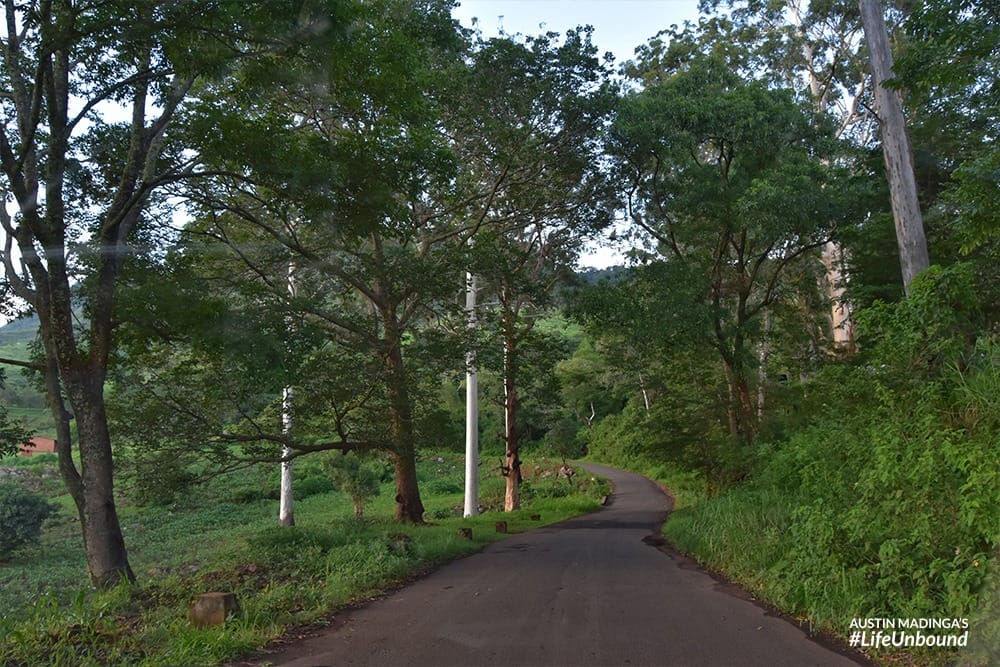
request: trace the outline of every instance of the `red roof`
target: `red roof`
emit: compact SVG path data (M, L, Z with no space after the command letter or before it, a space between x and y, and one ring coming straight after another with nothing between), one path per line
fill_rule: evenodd
M21 445L21 456L30 456L37 453L55 452L56 441L52 439L43 437L33 437L30 441L30 445Z

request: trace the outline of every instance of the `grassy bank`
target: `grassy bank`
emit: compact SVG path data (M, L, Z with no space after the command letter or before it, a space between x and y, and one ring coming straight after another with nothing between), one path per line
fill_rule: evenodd
M967 648L905 648L863 649L870 659L881 665L983 667L1000 663L1000 554L975 553L956 548L952 558L940 560L921 571L919 563L909 564L900 576L874 560L880 551L875 544L872 558L852 558L845 538L846 512L828 524L828 532L816 531L817 513L829 514L820 507L807 502L807 498L765 483L749 483L712 496L695 474L667 466L645 466L640 463L631 467L665 485L675 496L676 506L662 530L670 543L709 569L742 586L750 595L796 618L807 632L837 637L847 644L852 619L889 618L965 619L970 623ZM872 526L885 528L883 521Z
M141 507L123 499L120 516L139 584L98 593L79 586L86 570L75 517L66 495L54 497L61 510L46 526L40 548L23 548L0 566L0 664L11 666L58 665L212 665L244 655L295 626L320 620L334 609L373 595L437 564L474 552L502 536L495 532L494 521L504 519L513 533L598 509L600 497L609 492L606 484L581 473L573 487L551 473L559 464L548 462L524 485L525 509L511 514L492 512L470 519L461 518L463 465L458 455L437 452L419 461L419 475L429 526L402 526L391 522L393 492L389 481L383 484L382 493L368 504L365 518L355 518L349 498L333 490L319 463L302 461L297 478L296 527L278 528L273 470L247 471L193 486L171 503ZM234 591L242 611L222 626L200 630L190 626L186 613L194 595L212 591ZM61 492L58 479L50 477L45 459L27 463L27 483L51 496ZM481 503L494 509L502 502L503 480L496 474L483 472ZM459 528L472 528L472 541L461 537Z

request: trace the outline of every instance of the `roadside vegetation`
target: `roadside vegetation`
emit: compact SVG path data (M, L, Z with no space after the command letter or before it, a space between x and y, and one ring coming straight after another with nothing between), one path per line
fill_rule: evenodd
M3 520L22 523L8 535L0 634L3 662L183 664L218 661L489 539L489 519L460 520L457 450L465 428L465 386L476 372L485 505L522 527L526 511L554 519L591 508L599 489L542 476L554 463L586 456L646 472L673 487L679 503L665 531L677 545L815 628L843 635L853 618L971 618L969 650L910 652L906 660L1000 662L997 604L1000 533L1000 178L1000 17L992 0L703 1L699 24L664 27L619 68L600 54L588 26L537 35L486 36L455 24L452 0L90 2L5 0L0 77L7 85L0 130L0 317L21 319L0 334L0 454L14 454L30 434L55 436L57 456L10 463ZM183 611L194 591L231 587L243 599L243 612L217 630L191 630ZM628 266L577 276L582 251L599 238L617 246ZM456 537L461 526L473 526L473 542Z
M503 536L493 525L502 518L513 533L596 510L609 490L606 483L578 473L572 485L557 475L561 461L538 459L522 489L524 508L514 513L502 513L505 483L498 471L483 467L481 500L485 513L471 519L462 518L464 462L455 452L423 452L417 466L427 505L427 526L396 525L392 518L391 469L379 464L381 494L370 498L363 518L356 517L351 496L336 491L320 460L302 463L296 479L296 526L277 526L277 468L247 470L200 483L170 499L139 503L134 492L125 492L121 505L122 522L140 584L123 583L103 592L79 586L84 558L71 502L52 473L54 455L0 460L1 468L24 472L15 476L21 485L47 494L58 509L45 525L40 543L26 545L3 556L0 568L0 663L11 667L43 665L212 665L244 656L289 631L320 622L344 606L370 598L436 565L476 551ZM194 596L212 591L234 592L241 609L221 626L199 629L190 625L187 613ZM472 529L471 541L460 535L460 528Z
M967 273L957 266L951 270L933 269L916 280L910 298L894 306L879 305L858 314L860 353L842 362L829 364L787 392L771 419L762 422L762 437L729 470L740 482L719 483L720 462L696 464L702 440L687 441L661 409L640 410L635 402L616 417L600 422L589 441L591 456L657 477L673 490L678 503L663 531L676 547L747 588L750 593L800 618L810 631L846 636L853 618L953 618L970 620L969 649L959 652L936 649L910 650L910 659L922 664L992 664L997 658L996 584L1000 541L1000 439L1000 349L992 336L979 334L981 313ZM894 665L899 649L874 652L873 657Z

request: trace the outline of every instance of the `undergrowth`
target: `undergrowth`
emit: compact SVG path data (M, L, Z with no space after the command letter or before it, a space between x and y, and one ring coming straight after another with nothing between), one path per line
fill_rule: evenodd
M296 527L277 527L277 503L267 498L271 472L252 471L198 486L173 503L136 505L123 498L121 517L138 583L100 592L79 588L85 565L76 524L67 505L47 526L40 551L22 550L1 566L0 664L10 667L49 665L215 665L251 652L294 626L319 621L336 609L378 593L434 565L479 550L484 544L502 537L493 526L500 514L489 513L468 519L461 518L463 464L458 456L447 453L424 456L418 465L428 526L393 524L391 482L367 505L365 518L356 517L348 496L322 489L296 502ZM501 515L513 533L597 509L600 497L609 493L606 483L581 474L572 487L552 473L528 483L524 510ZM203 629L191 627L186 614L195 595L213 591L234 592L241 610L222 625ZM503 478L484 473L480 494L484 506L503 499ZM472 541L460 535L459 528L472 528ZM256 497L246 491L255 485L264 491ZM311 477L308 465L301 477Z
M970 284L961 267L929 270L914 282L911 296L901 304L878 306L858 315L863 354L846 363L828 365L803 387L805 398L797 427L784 438L755 444L748 478L716 494L709 482L675 464L655 466L651 456L619 456L618 461L661 480L676 490L678 503L663 531L673 544L775 606L800 618L810 629L847 637L852 619L969 619L968 648L872 652L871 657L887 664L1000 665L1000 465L1000 342L982 333Z

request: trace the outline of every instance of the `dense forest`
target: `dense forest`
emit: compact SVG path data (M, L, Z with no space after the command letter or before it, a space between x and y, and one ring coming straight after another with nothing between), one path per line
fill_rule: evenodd
M621 66L599 55L587 26L532 36L486 37L456 24L450 0L353 0L168 3L7 0L2 62L2 313L34 318L31 345L0 339L0 359L10 388L0 409L0 448L10 454L41 422L23 423L23 409L47 409L61 476L77 514L93 587L136 580L116 508L127 486L133 503L175 498L208 476L281 467L281 522L291 525L294 469L330 452L381 457L391 469L395 520L420 526L426 513L418 469L422 451L463 450L466 371L479 370L482 462L503 478L505 511L519 508L523 481L538 457L589 458L644 472L674 489L678 509L664 530L676 545L810 623L843 634L851 617L981 618L979 660L997 659L996 576L1000 538L1000 273L1000 153L994 144L1000 124L1000 14L986 0L703 0L700 22L661 30ZM626 256L626 266L580 273L580 252L601 241ZM363 464L341 473L358 481ZM476 306L465 306L474 277Z

